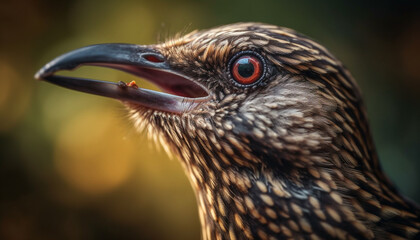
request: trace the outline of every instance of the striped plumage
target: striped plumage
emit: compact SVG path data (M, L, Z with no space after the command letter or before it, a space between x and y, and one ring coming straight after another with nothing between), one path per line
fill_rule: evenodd
M162 144L169 153L178 156L196 192L204 239L420 239L420 211L416 206L403 198L382 172L370 133L365 111L359 90L349 71L321 45L290 29L257 23L239 23L193 33L148 47L162 56L170 69L187 77L208 91L209 99L178 114L153 109L133 103L126 103L136 128L145 131L153 138ZM264 79L248 88L233 82L229 63L234 55L244 51L258 53L264 60Z

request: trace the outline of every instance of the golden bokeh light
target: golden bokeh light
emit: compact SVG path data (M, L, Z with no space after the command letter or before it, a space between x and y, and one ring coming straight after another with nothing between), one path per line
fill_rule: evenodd
M96 109L83 112L68 120L68 122L59 133L55 149L54 159L57 170L64 179L73 187L89 194L98 194L107 192L112 190L119 186L131 175L135 156L135 146L129 141L124 140L126 131L124 122L111 111L104 109Z
M4 132L14 127L24 115L29 105L29 101L31 96L30 92L31 86L25 85L23 80L16 69L4 59L0 58L0 73L1 77L0 84L0 132Z

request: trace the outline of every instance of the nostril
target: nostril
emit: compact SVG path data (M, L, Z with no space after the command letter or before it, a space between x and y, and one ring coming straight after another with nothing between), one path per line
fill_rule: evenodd
M146 54L146 55L141 56L148 61L150 62L159 63L164 62L164 59L162 57L155 55L150 54Z

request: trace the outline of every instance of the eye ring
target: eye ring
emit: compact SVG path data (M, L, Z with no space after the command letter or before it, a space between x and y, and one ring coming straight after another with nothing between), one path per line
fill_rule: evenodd
M229 63L229 71L230 77L234 82L237 85L244 87L248 87L253 86L260 82L260 80L264 78L266 71L266 64L264 58L259 54L253 51L243 51L234 55L231 59Z

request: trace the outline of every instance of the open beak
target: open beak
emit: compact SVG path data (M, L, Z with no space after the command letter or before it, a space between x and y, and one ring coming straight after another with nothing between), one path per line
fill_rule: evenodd
M181 114L194 108L209 98L207 90L201 85L193 80L182 74L172 70L165 57L152 47L128 44L100 44L85 47L72 51L54 59L37 72L35 76L36 79L43 80L64 87L84 92L113 98L152 109L177 114ZM166 92L159 92L147 89L130 87L124 84L111 82L54 75L56 72L62 70L72 70L82 65L99 66L121 70L143 78L155 84Z

